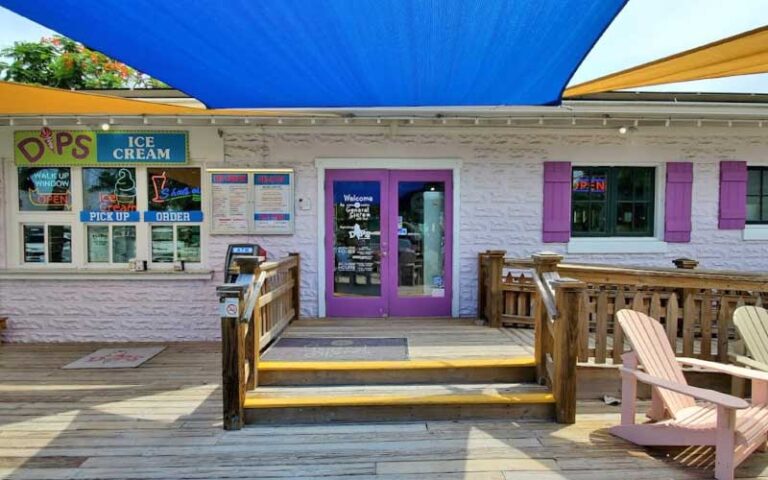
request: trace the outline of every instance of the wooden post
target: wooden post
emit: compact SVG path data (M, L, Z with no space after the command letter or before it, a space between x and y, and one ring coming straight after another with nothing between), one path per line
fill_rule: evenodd
M488 274L490 281L490 298L491 302L490 307L489 323L490 327L495 328L501 327L501 317L503 310L503 303L502 280L504 261L504 257L507 251L501 250L492 250L487 253L489 260Z
M477 274L478 278L477 301L477 318L488 320L485 315L485 300L486 302L485 278L487 274L484 264L487 254L487 250L485 253L481 252L478 256L478 267Z
M545 335L549 334L546 323L548 316L544 303L540 296L537 293L534 315L534 333L535 337L534 346L534 353L536 364L536 376L537 380L540 384L544 384L548 375L546 368L546 362ZM549 252L543 252L532 256L536 276L540 278L542 273L549 272L556 272L558 264L562 261L563 256Z
M244 341L246 363L248 367L248 377L246 380L246 390L253 390L258 384L258 368L260 347L261 327L261 309L257 304L250 318L246 319L247 327L248 332ZM254 256L243 256L236 258L235 262L238 266L241 277L238 277L238 284L243 279L242 283L246 288L245 292L249 284L253 284L260 272L259 266L262 262L261 258ZM259 292L252 292L258 295Z
M556 302L559 315L555 322L555 335L553 352L554 370L555 378L552 379L553 392L556 402L556 421L560 423L573 424L576 419L576 385L580 303L582 298L582 293L587 284L577 280L563 279L555 284L556 292Z
M222 385L223 407L223 425L225 430L238 430L242 428L244 421L244 406L246 387L245 332L244 325L240 321L240 316L243 312L243 296L247 286L236 284L226 284L217 288L220 304L221 329L222 343ZM227 305L237 304L237 311L229 310Z
M300 315L300 293L301 285L300 268L301 258L298 252L288 254L292 257L295 257L296 261L295 271L293 276L294 284L292 295L292 304L294 311L295 319L298 319Z

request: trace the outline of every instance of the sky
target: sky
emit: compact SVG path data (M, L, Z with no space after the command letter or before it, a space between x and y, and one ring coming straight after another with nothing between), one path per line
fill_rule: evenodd
M571 81L572 85L727 37L763 26L768 24L768 0L629 0L627 5L610 26L586 58ZM638 90L687 92L768 93L768 74L761 74L647 87ZM15 41L34 41L54 33L0 6L0 48L11 45Z

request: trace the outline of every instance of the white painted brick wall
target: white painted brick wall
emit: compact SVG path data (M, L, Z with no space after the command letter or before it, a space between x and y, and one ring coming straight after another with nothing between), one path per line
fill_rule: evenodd
M542 173L544 161L570 161L574 163L619 164L677 161L694 161L693 240L687 244L670 244L667 254L569 255L572 261L671 266L671 259L684 256L700 259L702 267L768 271L768 242L744 242L740 231L717 230L718 192L718 161L732 158L768 166L768 134L758 129L643 129L628 139L610 132L533 130L527 132L479 129L400 129L393 138L383 130L325 129L270 130L230 128L223 131L223 160L229 166L268 167L290 167L296 169L297 195L310 200L311 211L297 210L295 236L212 236L208 239L210 267L217 271L214 281L166 282L109 281L99 284L97 291L91 282L67 280L57 281L0 281L0 314L10 314L12 321L8 340L19 341L132 340L201 340L218 338L219 325L214 288L219 281L227 243L255 241L277 257L296 250L302 254L302 315L317 315L318 295L317 220L318 208L316 158L412 158L429 168L429 158L455 158L462 159L460 211L460 314L473 316L476 302L476 253L488 249L506 249L509 256L524 257L543 249L564 252L565 244L541 244Z

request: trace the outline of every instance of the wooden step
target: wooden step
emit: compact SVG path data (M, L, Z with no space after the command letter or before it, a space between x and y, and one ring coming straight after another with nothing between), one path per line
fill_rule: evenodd
M266 386L310 385L383 385L406 384L493 383L533 382L535 378L535 361L533 357L514 357L512 358L475 358L396 361L348 361L308 362L264 361L259 363L259 385Z
M501 383L495 384L394 385L282 387L260 387L248 393L245 401L246 423L292 423L440 420L475 418L552 419L554 411L554 398L547 388L531 383Z

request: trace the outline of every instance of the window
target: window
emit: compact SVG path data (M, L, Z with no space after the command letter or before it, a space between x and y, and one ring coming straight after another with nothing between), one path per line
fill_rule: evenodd
M137 210L136 172L135 168L83 168L83 210L90 211L107 212L111 211L132 212Z
M87 257L89 263L128 263L129 260L136 257L136 227L132 225L87 225Z
M149 203L148 211L157 212L194 212L201 211L201 173L199 168L147 168Z
M574 167L572 171L572 237L608 237L612 236L645 237L653 235L653 223L655 171L654 167Z
M768 224L768 167L748 167L747 204L747 215L746 219L748 224Z
M27 224L22 228L23 243L24 263L72 263L71 226L67 225L59 225Z
M151 228L151 259L152 263L172 263L175 261L180 261L196 263L200 262L201 247L200 238L200 227L197 225L153 225Z
M69 167L40 168L36 167L18 167L18 198L19 210L23 212L46 211L70 211L72 202L71 187L71 172Z
M148 260L157 270L170 270L174 262L202 263L202 170L198 167L94 166L78 167L17 167L18 192L10 190L8 199L17 207L13 223L18 239L12 257L12 263L32 268L55 267L125 268L131 259Z

